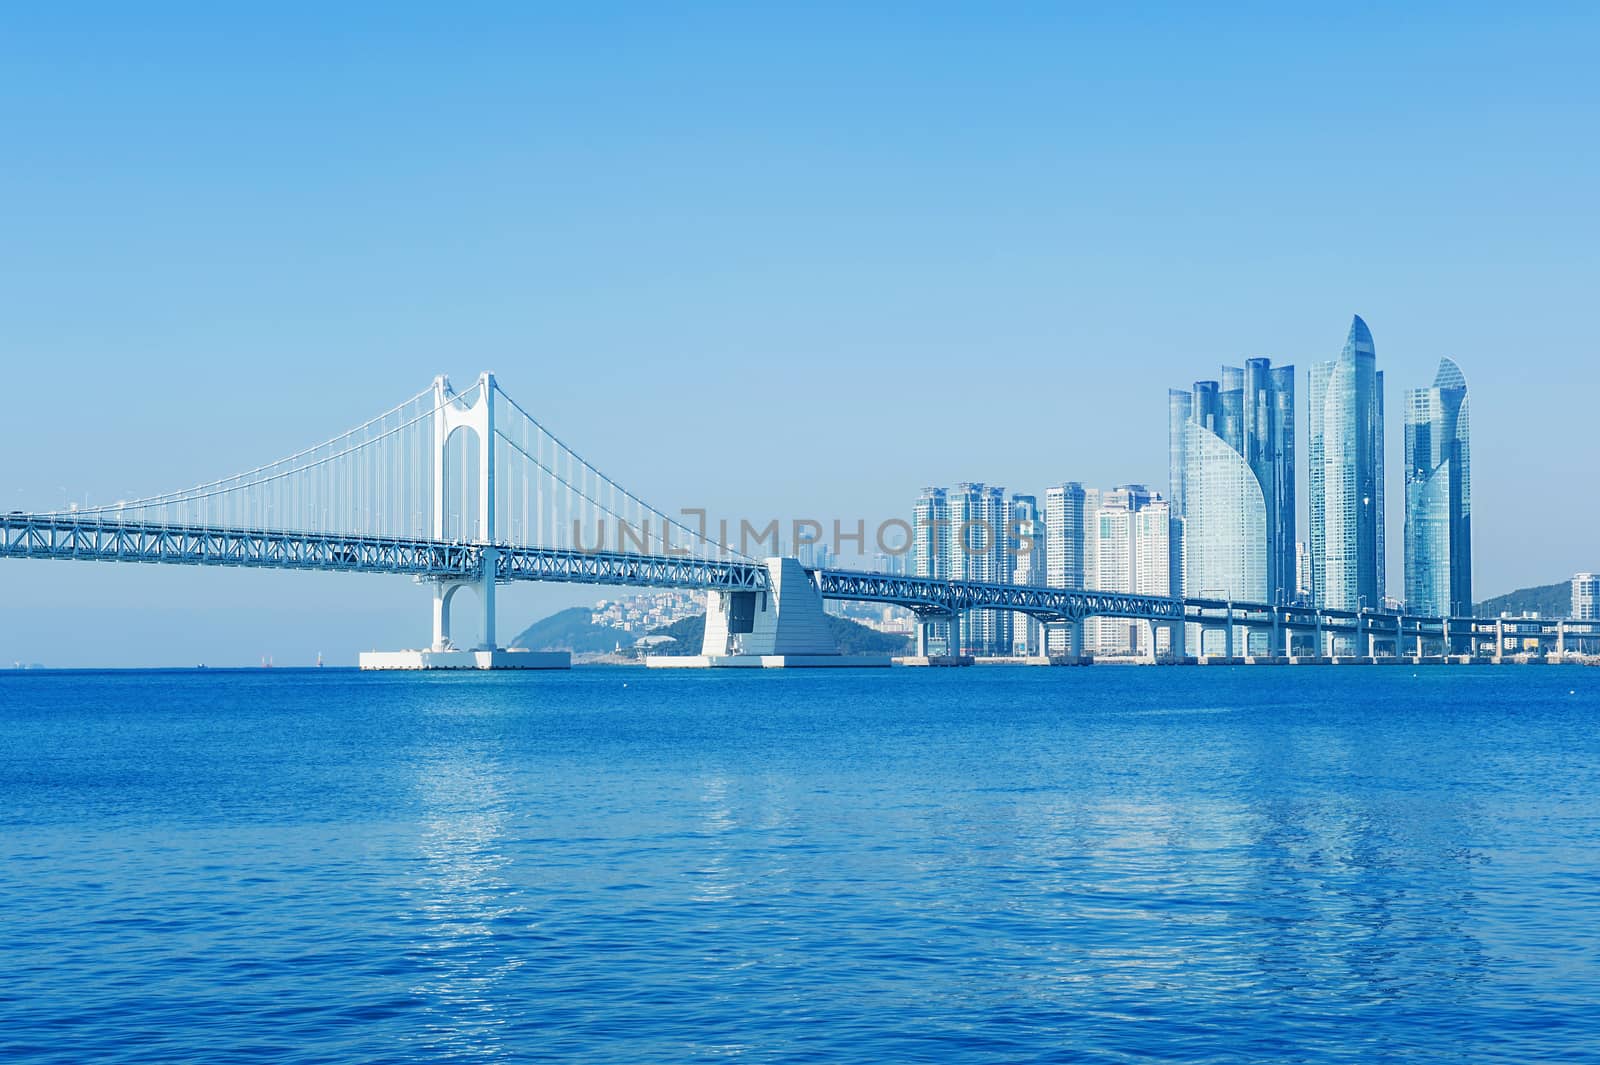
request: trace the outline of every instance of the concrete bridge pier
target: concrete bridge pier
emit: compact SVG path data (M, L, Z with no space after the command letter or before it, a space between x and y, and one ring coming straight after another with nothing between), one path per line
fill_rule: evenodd
M451 636L451 601L456 593L467 586L467 582L455 581L439 581L433 585L432 606L432 628L433 632L431 649L435 651L443 651L452 649Z
M567 669L572 663L568 652L538 652L497 646L495 595L498 551L485 547L483 554L483 574L473 580L446 580L434 582L432 589L432 641L429 648L421 650L379 651L361 652L358 662L362 670L402 670ZM483 613L478 646L470 649L456 648L451 631L453 600L458 593L467 588L475 589Z
M1183 663L1187 657L1186 642L1186 622L1181 618L1170 622L1165 627L1168 634L1168 653L1170 660L1176 663Z
M1042 649L1044 654L1053 660L1061 659L1071 664L1079 664L1084 654L1084 623L1080 620L1058 617L1042 624L1044 643Z
M768 574L768 590L713 591L708 593L705 635L699 656L649 656L645 663L652 668L772 668L856 666L889 666L891 659L884 655L841 655L831 633L820 592L798 559L773 557L762 562Z
M1082 620L1068 620L1062 625L1066 638L1066 654L1069 660L1075 662L1081 660L1085 653L1084 642L1084 632L1085 628Z
M496 628L495 579L497 552L493 547L484 550L484 576L474 580L447 580L434 583L432 609L433 635L430 650L437 652L456 650L451 638L452 603L456 594L466 588L472 588L477 592L483 613L479 644L474 650L491 651L496 649Z

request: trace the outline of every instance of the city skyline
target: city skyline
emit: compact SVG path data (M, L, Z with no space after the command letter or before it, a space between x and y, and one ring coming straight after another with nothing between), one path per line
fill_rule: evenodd
M1465 377L1455 361L1442 356L1431 387L1408 389L1404 412L1404 565L1399 596L1391 594L1386 575L1384 372L1378 369L1373 334L1360 315L1354 315L1339 357L1309 367L1307 477L1311 485L1309 539L1296 539L1297 412L1294 367L1256 356L1190 388L1167 390L1169 498L1135 483L1104 491L1065 481L1046 490L1041 561L1015 558L1016 523L1037 524L1036 495L1017 495L1006 509L1003 490L968 482L955 489L926 488L912 510L915 574L940 578L1024 583L1027 575L1050 587L1275 603L1303 602L1338 610L1395 608L1433 616L1463 616L1473 610L1469 420ZM974 610L961 634L961 651L983 655L1008 653L1013 642L1005 615ZM1102 655L1149 652L1139 626L1090 619L1084 628L1084 645ZM1187 642L1203 653L1218 653L1203 641L1220 637L1192 625ZM1001 527L1012 546L1013 558L994 556ZM984 526L986 551L971 550L972 526ZM1060 633L1045 638L1050 653L1067 650Z

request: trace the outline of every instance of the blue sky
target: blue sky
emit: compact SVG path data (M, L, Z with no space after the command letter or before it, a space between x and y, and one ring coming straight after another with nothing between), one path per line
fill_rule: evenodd
M1165 483L1165 392L1253 354L1303 370L1339 351L1352 312L1369 321L1389 387L1391 592L1400 591L1402 389L1429 382L1441 354L1460 362L1473 393L1476 582L1480 596L1600 567L1594 476L1597 78L1600 17L1592 6L1231 7L979 5L570 6L44 6L0 12L0 337L9 394L0 486L8 510L158 491L255 465L360 421L446 372L463 381L483 369L610 474L664 508L695 506L758 518L902 515L922 484L974 479L1037 492L1058 481ZM56 664L351 659L359 648L417 644L428 623L423 591L396 580L4 562L8 606L0 657ZM505 630L589 592L520 588L503 600Z

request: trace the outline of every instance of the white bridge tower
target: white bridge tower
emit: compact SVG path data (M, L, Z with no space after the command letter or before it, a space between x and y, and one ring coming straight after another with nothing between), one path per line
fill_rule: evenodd
M497 389L493 374L485 371L465 394L455 394L444 374L435 378L432 388L434 404L431 457L433 474L431 534L437 542L450 538L451 500L476 498L475 513L460 514L459 540L481 546L482 569L478 577L467 579L436 578L432 580L432 645L424 651L368 652L360 655L362 669L564 669L570 667L570 655L564 652L533 652L498 647L496 629L496 591L499 557L496 535L496 437L495 404ZM451 615L455 594L468 587L476 589L482 616L479 645L470 649L457 648L451 639ZM478 443L476 469L469 476L476 482L473 494L450 482L449 441L459 431L471 432Z
M449 534L450 487L448 473L449 440L458 429L474 433L478 442L476 525L471 524L468 514L462 514L462 538L484 544L482 573L477 580L440 580L434 583L432 651L443 652L457 649L451 641L451 608L454 595L464 587L476 586L483 614L479 651L496 651L496 613L495 600L497 553L493 546L495 526L494 399L496 388L492 373L484 372L471 392L477 396L468 404L453 392L446 377L440 374L433 382L435 405L432 457L433 467L433 539L443 541Z

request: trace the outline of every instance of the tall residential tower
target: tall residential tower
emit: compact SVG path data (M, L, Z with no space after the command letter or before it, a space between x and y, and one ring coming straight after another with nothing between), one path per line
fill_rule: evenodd
M1345 347L1337 359L1312 366L1310 377L1308 453L1310 494L1312 592L1317 605L1334 609L1381 608L1385 591L1383 373L1376 370L1375 346L1366 322L1354 316Z
M1465 378L1455 363L1446 357L1440 363L1432 387L1409 390L1405 412L1406 491L1405 502L1405 589L1408 610L1434 616L1462 616L1472 612L1471 504L1469 406Z
M925 488L914 506L913 574L920 577L1005 583L1011 580L1007 535L1010 508L1003 488L965 481L951 490L940 487ZM951 625L941 622L929 626L930 637L945 642L949 654L968 653L982 655L1010 654L1012 649L1012 614L1001 610L981 609L964 613L956 640L951 640Z
M1276 603L1295 597L1295 466L1294 367L1272 367L1268 358L1252 358L1242 367L1223 367L1220 381L1197 381L1192 391L1169 391L1169 435L1172 508L1182 528L1182 594Z

